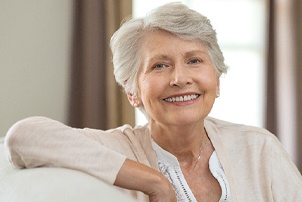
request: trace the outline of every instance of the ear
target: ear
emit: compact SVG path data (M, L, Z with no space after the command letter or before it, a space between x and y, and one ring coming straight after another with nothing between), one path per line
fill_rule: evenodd
M134 97L132 93L127 93L127 97L129 102L133 107L134 101Z
M137 97L137 96L131 93L127 93L127 97L130 104L135 107L140 107L141 105L141 103Z
M217 82L216 91L216 96L219 97L220 95L220 80L221 79L217 78Z

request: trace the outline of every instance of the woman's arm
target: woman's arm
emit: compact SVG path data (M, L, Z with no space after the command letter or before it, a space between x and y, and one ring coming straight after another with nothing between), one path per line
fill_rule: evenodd
M7 156L11 163L20 168L24 167L28 168L44 166L51 167L61 167L79 170L94 176L107 182L113 184L117 175L125 160L126 156L119 153L102 145L93 138L96 134L84 132L84 130L71 128L59 122L43 117L31 117L20 121L13 125L9 130L5 139L5 149Z
M79 170L92 175L111 184L124 188L139 191L149 195L150 201L176 201L174 192L168 180L159 172L149 167L130 159L119 153L102 145L100 135L96 131L71 128L59 122L43 117L31 117L18 122L11 127L6 136L5 143L5 151L10 162L17 167L22 168L30 168L43 166L54 167L61 167Z

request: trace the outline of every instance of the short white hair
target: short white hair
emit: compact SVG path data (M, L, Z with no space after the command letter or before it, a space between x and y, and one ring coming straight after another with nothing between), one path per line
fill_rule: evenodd
M180 3L169 3L155 9L147 14L144 18L137 18L129 19L123 23L121 27L115 32L111 39L110 44L113 56L114 73L116 81L123 87L126 93L136 94L137 88L137 76L139 71L141 58L140 51L141 40L142 36L152 30L157 29L164 30L181 38L187 40L198 41L204 44L207 48L209 55L214 66L216 68L218 77L227 72L227 67L224 62L224 57L217 42L216 32L213 28L210 22L206 17L195 11Z

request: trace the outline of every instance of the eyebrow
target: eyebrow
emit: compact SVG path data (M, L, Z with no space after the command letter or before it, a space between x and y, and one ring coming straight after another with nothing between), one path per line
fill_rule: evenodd
M192 51L187 52L183 55L186 57L188 57L198 54L207 55L206 51L200 50L194 50Z
M160 59L164 60L168 60L169 58L169 56L165 54L159 54L155 55L146 59L145 61L148 63L152 62L154 59L158 60L158 59L162 60Z
M185 52L184 55L185 57L189 57L197 54L207 55L206 51L200 50L192 50L194 51ZM155 55L151 57L146 60L148 62L152 61L154 59L169 59L169 56L166 54L159 54Z

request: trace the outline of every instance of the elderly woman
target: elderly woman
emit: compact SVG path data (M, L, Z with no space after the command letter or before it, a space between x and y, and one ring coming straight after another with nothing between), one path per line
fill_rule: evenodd
M227 71L223 56L217 43L216 34L207 18L179 3L171 3L157 8L142 19L132 19L124 23L112 37L111 46L113 54L114 72L117 82L123 86L131 104L143 111L149 123L142 127L132 128L128 125L105 131L90 129L75 129L53 120L41 117L32 117L18 122L9 130L6 140L6 149L11 163L20 168L25 167L29 168L40 166L65 167L83 171L120 188L139 201L298 201L302 201L302 179L301 175L274 135L263 129L230 123L208 117L215 100L219 95L219 77Z

